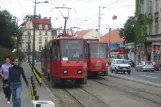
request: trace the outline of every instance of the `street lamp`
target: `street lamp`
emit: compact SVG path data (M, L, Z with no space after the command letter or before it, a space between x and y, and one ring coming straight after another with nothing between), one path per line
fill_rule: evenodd
M32 62L32 67L34 67L34 63L35 53L35 38L36 24L36 4L45 3L50 3L47 1L39 2L35 2L37 1L35 0L34 5L34 20L33 24L34 22L33 26L34 24L33 33L33 49ZM32 70L33 70L33 69L32 68Z

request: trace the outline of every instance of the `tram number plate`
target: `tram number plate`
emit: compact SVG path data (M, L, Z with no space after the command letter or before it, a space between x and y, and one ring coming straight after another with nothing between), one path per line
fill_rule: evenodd
M100 63L96 63L95 67L96 66L99 67L103 65Z

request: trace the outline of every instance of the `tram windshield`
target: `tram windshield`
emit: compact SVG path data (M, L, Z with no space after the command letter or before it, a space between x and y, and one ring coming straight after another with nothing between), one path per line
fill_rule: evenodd
M83 58L83 41L81 40L62 40L61 44L62 50L62 60L82 60Z
M106 56L107 53L106 52L106 46L108 45L104 44L90 44L90 58L106 58L107 54Z

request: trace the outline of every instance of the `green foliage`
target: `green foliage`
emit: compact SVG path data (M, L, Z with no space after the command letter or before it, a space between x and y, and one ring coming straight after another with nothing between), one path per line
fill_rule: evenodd
M0 57L0 67L4 62L5 64L5 59L3 59L7 56L12 57L10 58L14 57L14 55L11 51L11 50L8 49L3 47L0 47L0 54L1 52Z
M10 49L13 49L14 47L14 43L12 35L13 36L17 36L18 32L18 30L19 30L17 25L16 22L16 18L10 14L7 10L4 10L0 11L0 45Z
M135 41L135 30L134 26L135 22L135 18L132 16L130 17L129 17L124 25L124 28L122 28L119 30L120 36L120 37L124 38L126 43L133 42Z
M11 39L13 43L13 47L16 48L16 42L17 44L16 40L16 37L15 36L11 36Z
M146 41L147 33L147 25L152 23L153 21L153 17L150 15L144 14L143 17L144 19L141 23L140 20L137 20L135 24L136 28L136 33L135 31L136 35L136 42L138 43L142 43ZM141 14L141 3L143 3L143 1L141 0L136 0L136 10L135 14L136 12L135 17L139 18L139 17Z

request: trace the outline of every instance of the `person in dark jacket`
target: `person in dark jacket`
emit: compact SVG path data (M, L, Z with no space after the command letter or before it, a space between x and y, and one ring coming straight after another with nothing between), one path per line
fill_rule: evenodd
M10 57L5 57L5 59L6 63L1 66L0 70L0 74L3 80L3 91L5 95L5 96L7 99L7 103L10 103L10 99L11 93L10 91L8 78L9 72L9 68L13 66L10 64Z
M21 93L22 89L21 76L22 76L28 88L29 86L29 84L24 73L24 72L23 68L18 66L19 64L19 60L16 58L14 58L13 61L13 67L10 67L9 70L9 75L8 79L10 84L10 88L12 95L13 107L21 107Z

